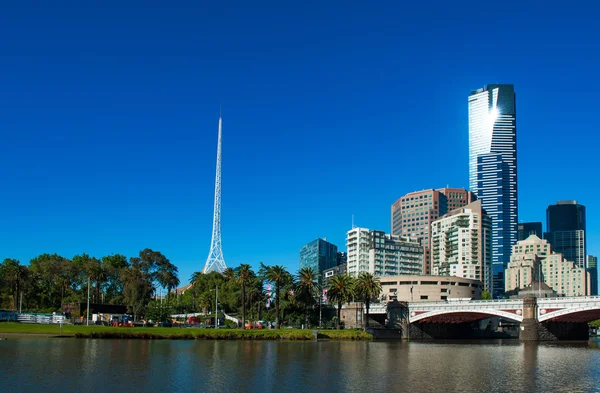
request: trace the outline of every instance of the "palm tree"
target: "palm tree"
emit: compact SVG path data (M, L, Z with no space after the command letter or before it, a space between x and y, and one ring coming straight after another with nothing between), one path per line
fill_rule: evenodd
M337 275L331 278L329 282L329 287L327 293L327 297L331 300L337 303L337 314L336 329L340 329L340 322L342 305L349 302L355 295L355 280L353 277L346 274L340 274L342 275Z
M316 302L315 298L319 295L320 286L317 281L318 272L314 269L309 267L300 268L294 288L295 290L295 296L304 307L305 311L305 324L307 328L309 324L309 309L313 307Z
M356 284L356 292L359 298L361 298L365 304L366 311L365 315L364 324L364 329L365 331L368 325L369 311L370 303L372 299L377 297L382 293L382 288L379 279L373 276L373 274L365 272L362 272L358 277Z
M245 328L246 314L246 286L250 284L253 280L255 275L251 268L251 266L247 264L242 264L237 268L236 281L241 287L242 303L242 328Z
M225 279L225 281L229 281L237 279L236 278L236 273L234 269L230 268L226 268L223 273L223 275Z
M261 261L261 267L260 271L262 276L268 281L275 283L275 295L276 329L280 329L279 310L280 292L281 288L292 281L292 277L290 273L283 267L278 265L272 266L265 266Z

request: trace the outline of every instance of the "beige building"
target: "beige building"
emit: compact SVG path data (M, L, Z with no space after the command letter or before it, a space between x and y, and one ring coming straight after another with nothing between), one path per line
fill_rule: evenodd
M513 246L511 260L505 272L505 291L511 291L518 289L522 289L532 284L532 281L542 281L554 290L559 296L590 296L590 274L583 268L577 266L572 262L566 260L562 254L552 252L551 245L545 240L541 239L535 235L531 235L527 239L518 242Z
M379 303L372 303L370 307L370 325L373 321L384 325L386 316L381 310L387 311L387 303L395 301L414 302L451 301L455 299L471 299L476 300L480 299L484 284L475 280L455 277L422 275L417 276L409 275L379 277L383 289ZM341 320L346 328L359 328L363 326L363 318L365 313L364 304L359 302L354 302L344 305L341 311Z
M381 297L384 302L395 301L421 302L432 301L442 301L459 298L463 299L468 298L476 300L481 298L481 294L484 289L483 284L477 280L455 277L423 275L417 276L403 275L405 276L393 276L381 277L380 281L383 291Z
M473 193L461 188L444 188L440 189L431 189L410 193L400 198L391 205L391 221L392 235L401 236L406 236L417 239L421 244L425 251L424 259L423 274L431 274L430 255L431 234L430 231L431 223L435 220L453 210L464 206L474 201L476 198Z
M431 261L431 270L433 275L460 277L478 280L483 282L485 291L492 292L492 282L491 265L492 261L491 228L491 219L482 208L481 201L475 201L461 208L454 210L432 223L431 228L431 245L430 249Z

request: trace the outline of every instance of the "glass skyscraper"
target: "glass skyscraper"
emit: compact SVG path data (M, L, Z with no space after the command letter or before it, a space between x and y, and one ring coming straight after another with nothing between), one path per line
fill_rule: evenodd
M338 251L337 246L322 239L317 239L301 247L300 252L300 268L313 268L318 274L319 277L324 270L334 267L338 265Z
M547 231L543 236L552 246L552 248L555 252L562 253L567 260L573 262L579 267L586 267L586 213L585 206L578 204L576 200L563 200L547 207L547 223L546 227Z
M469 127L469 182L471 190L482 203L483 208L492 219L492 261L493 289L495 297L504 293L504 272L510 260L511 249L517 240L518 209L517 188L516 103L514 85L506 84L490 84L471 93L468 99Z

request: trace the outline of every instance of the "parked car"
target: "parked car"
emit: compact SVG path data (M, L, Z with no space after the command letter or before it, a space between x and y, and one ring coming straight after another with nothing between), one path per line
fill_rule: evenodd
M159 327L167 327L171 328L173 326L172 321L168 320L165 320L160 322L156 325Z

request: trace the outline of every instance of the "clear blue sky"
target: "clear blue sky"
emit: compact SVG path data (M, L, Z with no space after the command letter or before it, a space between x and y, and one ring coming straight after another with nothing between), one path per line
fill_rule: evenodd
M41 2L3 2L0 11L0 219L0 258L13 257L25 263L40 253L58 253L67 257L86 252L97 257L118 252L132 257L145 247L161 251L179 267L182 283L204 266L210 244L219 104L223 103L223 241L226 264L281 264L297 271L299 247L320 236L345 249L345 235L354 213L356 225L390 231L390 205L404 193L427 188L468 187L468 141L467 98L470 91L489 83L515 83L517 99L519 202L520 221L545 221L545 208L560 199L576 199L587 207L589 254L600 254L600 203L598 197L598 115L600 83L600 8L592 1L565 4L517 2L382 2L368 6L366 2L166 2L174 8L163 8L152 2L95 2L95 7L72 1L48 8Z

